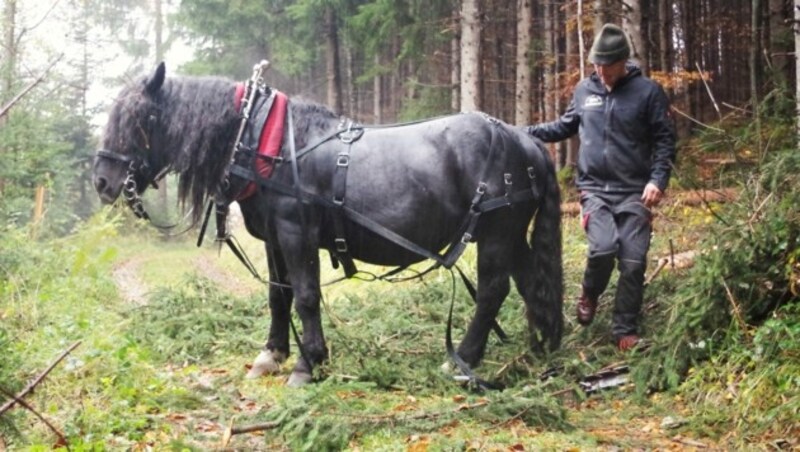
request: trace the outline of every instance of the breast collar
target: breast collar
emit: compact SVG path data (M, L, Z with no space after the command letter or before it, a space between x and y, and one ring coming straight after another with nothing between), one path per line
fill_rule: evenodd
M270 177L280 152L285 130L285 121L288 103L288 97L283 93L272 88L265 91L259 91L258 95L254 102L253 109L244 136L239 144L241 152L252 154L253 169L258 176L265 179ZM257 187L256 183L252 181L235 197L235 201L241 201L253 195ZM234 104L237 111L241 109L245 87L243 83L238 83L235 89Z

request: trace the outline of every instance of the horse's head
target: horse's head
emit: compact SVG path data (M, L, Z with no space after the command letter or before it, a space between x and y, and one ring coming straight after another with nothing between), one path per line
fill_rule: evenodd
M149 184L154 184L158 176L167 165L159 144L164 142L166 131L162 124L162 112L161 103L163 99L162 89L165 79L165 65L161 62L152 76L143 78L141 82L124 88L113 104L104 133L102 149L97 152L93 167L93 183L103 203L113 203L122 192L132 208L137 201L139 196Z

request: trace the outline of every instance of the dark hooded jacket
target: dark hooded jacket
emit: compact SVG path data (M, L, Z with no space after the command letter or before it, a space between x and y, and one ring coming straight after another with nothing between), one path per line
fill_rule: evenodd
M641 192L648 182L652 182L663 192L667 187L676 152L676 140L673 122L669 110L669 101L663 89L655 82L643 76L639 68L629 64L627 75L620 79L612 91L607 91L596 73L581 81L576 88L568 109L557 121L527 127L528 133L546 142L560 141L580 133L580 146L576 180L578 188L583 191L597 191L613 193L626 193Z

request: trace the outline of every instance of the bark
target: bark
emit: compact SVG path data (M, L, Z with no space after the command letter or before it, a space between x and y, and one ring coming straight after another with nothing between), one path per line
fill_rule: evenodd
M383 119L382 110L382 101L383 97L382 88L382 76L378 72L373 78L373 107L374 123L381 123ZM376 52L374 59L374 63L376 67L380 67L381 62L380 53Z
M478 0L463 0L461 14L461 66L460 81L461 85L460 102L462 111L475 111L480 110L480 104L481 94L480 90L481 66L480 52L481 30L479 4Z
M2 81L2 99L5 104L13 95L13 85L15 77L17 53L16 32L17 0L6 0L4 5L3 18L3 28L5 32L3 39L3 57L1 62L3 70Z
M649 73L649 64L648 53L646 45L647 41L644 38L642 31L642 8L640 0L626 0L627 10L623 16L622 23L622 27L629 37L631 45L631 57L639 63L642 69L645 74Z
M450 79L451 83L451 108L453 112L460 111L460 92L459 88L460 84L460 39L458 34L456 34L451 40L451 75Z
M155 35L155 63L158 64L164 60L165 49L163 37L164 22L162 4L162 0L154 0L154 14L155 23L154 27ZM165 215L168 211L168 179L165 178L160 181L158 189L158 196L160 208Z
M659 40L659 69L662 71L667 72L671 70L670 63L670 58L672 45L671 32L671 17L669 9L672 3L667 0L658 0L658 19L657 24Z
M789 59L790 51L789 42L790 30L784 8L785 0L769 0L769 22L770 56L772 63L774 74L780 77L782 82L787 80L789 73Z
M796 69L795 71L796 85L795 84L797 126L798 142L800 145L800 70ZM795 67L800 69L800 34L796 28L794 34L794 44L795 50L794 54L795 58ZM793 16L795 24L800 24L800 0L794 0L793 5L793 9L794 13Z
M553 6L552 2L546 2L544 9L544 18L543 39L545 48L545 52L543 68L544 76L544 91L543 95L544 105L544 115L545 121L550 121L554 119L556 115L556 108L555 101L556 97L555 86L555 57L554 34L555 30L553 16Z
M327 6L325 10L325 38L326 60L327 100L327 104L332 110L338 114L342 112L341 80L340 71L339 41L338 37L337 18L336 12L332 6Z
M759 58L760 48L760 22L759 18L760 12L761 0L752 0L750 40L749 58L750 76L750 88L751 102L755 112L758 107L759 98L760 74Z

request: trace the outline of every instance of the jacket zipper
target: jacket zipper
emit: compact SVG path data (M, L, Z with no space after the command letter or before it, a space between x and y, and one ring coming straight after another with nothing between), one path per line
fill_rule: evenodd
M609 94L606 98L605 107L604 141L603 154L603 162L606 180L608 181L609 176L607 155L610 138L610 131L611 119L615 105L615 100L614 96ZM609 192L609 187L608 182L605 183L604 191Z

